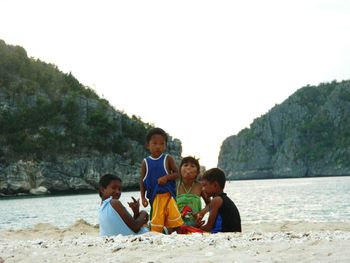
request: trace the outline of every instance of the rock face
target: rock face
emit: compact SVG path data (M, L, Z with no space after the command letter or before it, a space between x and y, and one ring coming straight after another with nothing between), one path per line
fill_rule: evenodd
M350 175L350 81L335 82L313 86L307 86L300 89L281 104L274 107L266 114L254 120L249 129L242 130L239 134L228 137L222 144L219 156L218 166L227 172L228 179L252 179L275 178L325 176L343 176Z
M89 157L82 157L68 158L64 157L54 162L50 162L44 161L40 162L28 161L18 161L5 166L0 166L0 195L14 195L19 193L34 194L32 195L66 192L69 193L76 193L88 191L97 191L98 187L98 182L101 176L107 173L112 173L118 176L122 179L124 188L138 188L140 175L140 163L131 164L129 160L124 159L119 155L113 153L108 155ZM181 142L176 139L168 142L168 152L174 156L175 160L179 161L181 153Z
M148 155L144 146L146 133L153 126L144 122L137 116L129 117L126 113L117 110L106 100L101 98L91 89L81 84L71 73L67 74L62 72L55 66L28 57L26 52L22 47L6 45L4 41L0 40L0 195L11 195L20 193L43 194L47 193L92 191L96 190L99 179L104 173L112 173L121 177L125 188L138 188L140 164L143 158ZM180 140L169 137L167 150L179 162L182 150Z

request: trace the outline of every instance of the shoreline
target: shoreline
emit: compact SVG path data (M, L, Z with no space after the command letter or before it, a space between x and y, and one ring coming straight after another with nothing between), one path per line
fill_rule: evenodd
M272 177L256 178L240 178L242 179L227 178L227 181L225 182L232 181L250 181L259 180L257 181L264 180L275 180L294 179L303 179L322 178L329 178L346 177L350 177L350 174L345 174L347 175L342 174L344 175L321 175L309 176L295 177L291 176L287 177L276 177L270 176Z
M8 195L0 194L0 201L2 200L21 199L41 198L46 197L55 197L68 196L83 195L98 194L97 190L90 190L92 191L73 192L66 191L60 192L49 193L41 194L19 193L18 194Z
M3 200L16 199L27 198L31 198L52 197L66 196L83 195L87 195L94 194L98 195L98 189L94 190L80 190L74 191L74 190L54 191L50 191L47 193L36 194L19 192L20 193L10 194L6 194L0 193L0 201ZM123 187L123 192L128 192L139 191L139 188L135 187L125 187L125 190Z
M178 234L166 235L155 233L149 233L138 236L124 236L98 237L98 226L89 224L83 220L79 220L68 228L59 228L49 224L38 224L31 229L13 230L0 230L0 257L5 263L16 262L97 262L102 260L106 262L128 262L132 261L147 262L183 262L189 259L193 262L293 262L297 261L304 262L347 262L350 257L350 222L292 222L249 224L242 224L243 233L230 233L179 235Z
M66 196L79 195L98 194L98 189L84 189L76 190L73 189L69 190L54 191L50 190L46 193L42 193L34 194L27 192L21 192L10 194L0 193L0 201L3 200L22 198L28 198L47 197ZM254 178L243 178L241 179L227 178L227 183L233 182L246 181L253 181L276 180L300 179L327 178L350 177L350 173L349 175L333 175L335 176L327 175L310 176L298 177L276 177ZM139 191L139 185L123 187L123 192L128 192Z
M242 223L242 233L247 232L254 232L258 231L263 232L277 232L300 231L341 231L350 232L350 218L349 221L288 221L260 222L254 222ZM49 231L53 230L65 232L69 233L69 232L73 233L77 231L82 231L98 235L98 224L94 224L90 223L83 219L79 219L68 227L62 227L56 226L50 223L38 223L31 227L17 228L0 228L0 234L8 232L10 233L23 232L27 232L29 233L34 232L39 234L41 230L42 231Z

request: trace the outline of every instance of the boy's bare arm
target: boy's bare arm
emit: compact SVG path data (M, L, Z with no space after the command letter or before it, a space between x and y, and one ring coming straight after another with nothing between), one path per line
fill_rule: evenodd
M209 206L210 202L211 202L211 198L208 196L202 191L201 193L201 197L202 197L206 205L206 207Z
M196 221L198 225L201 225L202 219L209 210L209 206L211 201L211 199L202 189L200 194L206 205L203 209L198 212L194 214L196 218Z
M169 173L169 174L163 176L159 178L158 179L158 184L163 185L167 183L168 181L175 180L180 177L179 176L178 169L176 164L175 161L172 156L168 155L166 162L166 166Z
M119 200L117 200L113 199L111 203L112 206L120 216L122 219L130 229L135 232L139 232L140 228L148 221L148 216L147 212L143 211L140 211L138 216L134 219L122 204Z
M141 170L140 175L141 173L139 185L140 185L140 190L142 205L145 207L147 207L148 203L147 199L145 197L145 191L144 180L143 182L146 172L146 165L144 160L143 159L141 166Z
M210 208L208 220L206 224L200 227L203 230L209 232L211 231L215 223L215 221L217 217L219 208L220 208L223 202L222 198L218 196L213 198L210 204Z

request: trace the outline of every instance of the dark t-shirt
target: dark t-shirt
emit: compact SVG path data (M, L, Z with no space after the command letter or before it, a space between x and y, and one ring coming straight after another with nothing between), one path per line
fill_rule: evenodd
M217 217L212 230L213 233L218 232L241 232L241 220L239 212L236 206L232 200L228 197L227 197L226 193L221 193L219 196L222 198L223 202L220 208L219 208Z

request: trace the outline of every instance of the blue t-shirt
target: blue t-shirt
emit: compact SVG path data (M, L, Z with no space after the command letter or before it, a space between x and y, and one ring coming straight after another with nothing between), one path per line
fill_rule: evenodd
M144 227L141 228L139 232L135 233L132 229L129 228L117 212L112 206L111 203L112 197L110 197L102 202L98 212L99 220L100 236L124 235L129 235L142 234L148 232L148 229Z

